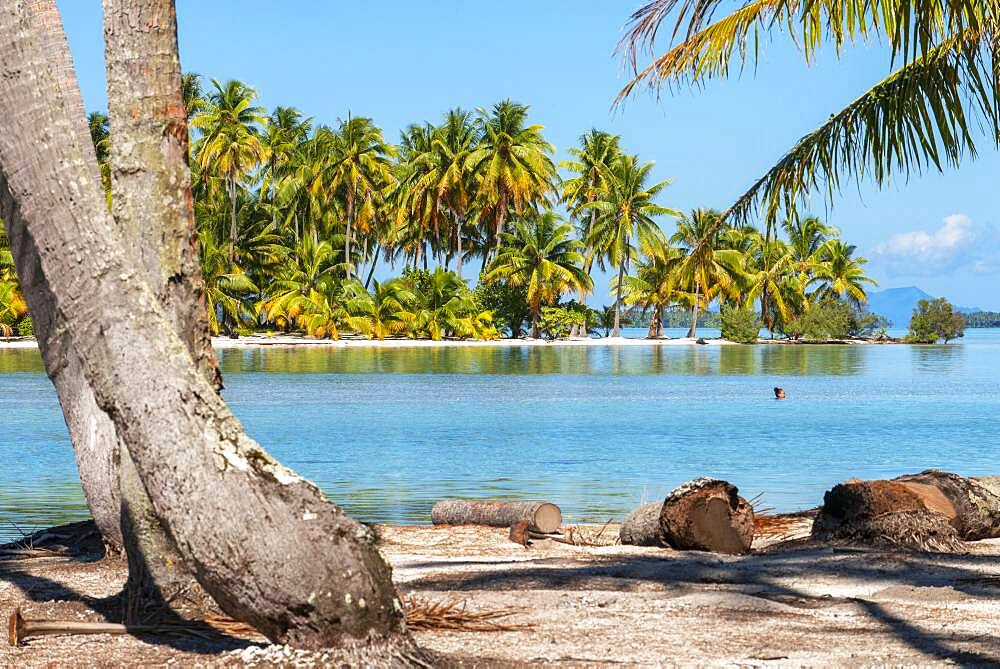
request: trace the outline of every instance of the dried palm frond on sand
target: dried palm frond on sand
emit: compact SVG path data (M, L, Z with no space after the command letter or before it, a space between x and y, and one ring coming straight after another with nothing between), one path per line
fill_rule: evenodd
M409 595L402 598L407 624L411 630L445 630L479 632L504 631L514 631L528 628L531 624L501 622L502 619L507 618L520 612L518 608L508 607L479 610L469 610L467 606L468 600L449 599L436 601L414 595Z

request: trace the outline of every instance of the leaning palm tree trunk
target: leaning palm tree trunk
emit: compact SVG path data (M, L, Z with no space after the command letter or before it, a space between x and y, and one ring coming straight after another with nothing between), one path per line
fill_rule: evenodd
M155 292L163 308L202 373L217 389L222 386L204 309L191 307L205 303L195 243L197 239L187 158L188 133L181 91L181 73L177 48L175 19L170 0L104 0L104 13L110 125L116 139L110 148L113 173L113 212L119 236L129 253L139 260L140 274ZM126 621L136 623L149 607L178 602L179 593L194 601L207 599L156 516L127 448L117 448L117 443L104 444L120 454L119 478L122 501L122 530L129 564ZM129 28L137 21L148 28L141 32Z
M615 317L614 322L614 326L612 334L613 337L621 337L622 286L625 270L625 265L627 261L627 256L622 259L620 264L616 288Z
M692 314L691 325L688 334L688 338L696 338L697 334L698 311L700 294L699 295L700 287L700 281L696 278L694 298L692 309Z
M85 375L99 406L108 408L157 514L200 583L229 615L251 624L273 640L309 647L364 643L400 648L409 642L387 565L378 553L371 532L328 502L317 488L280 465L248 437L212 385L195 367L188 349L142 275L140 265L119 240L102 191L92 143L81 119L78 86L57 64L70 61L65 41L40 39L30 9L20 0L0 0L0 58L8 69L0 84L0 214L9 228L20 270L41 280L26 291L30 307L36 311L50 307L49 296L54 296L73 336ZM58 375L61 352L44 349L46 368ZM29 271L27 247L35 247L41 273Z

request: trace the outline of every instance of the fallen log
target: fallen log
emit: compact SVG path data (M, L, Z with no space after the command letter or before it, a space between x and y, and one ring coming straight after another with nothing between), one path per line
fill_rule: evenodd
M509 539L513 542L527 548L531 542L528 533L529 522L525 520L520 520L515 522L510 526L509 535Z
M495 527L509 527L519 520L529 521L528 529L543 533L551 533L557 531L561 524L561 510L554 504L542 501L526 501L510 502L487 500L482 501L466 500L441 500L432 507L432 521L434 525L483 525Z
M904 547L922 550L953 551L962 549L962 541L1000 537L1000 477L971 478L935 470L928 470L921 473L901 476L892 480L852 480L836 485L824 495L824 504L813 525L812 534L814 539L887 547Z
M725 481L706 477L702 477L684 483L669 494L663 503L660 518L660 530L663 538L668 545L678 550L699 550L731 554L741 554L749 552L754 537L754 513L751 505L738 494L738 488Z
M621 543L625 545L648 546L661 546L665 545L660 526L660 518L664 502L655 502L639 506L627 515L620 528L619 535Z

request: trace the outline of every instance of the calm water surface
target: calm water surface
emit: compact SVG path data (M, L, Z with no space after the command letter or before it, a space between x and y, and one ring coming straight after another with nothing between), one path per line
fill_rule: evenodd
M815 506L833 483L848 477L886 477L934 466L970 475L1000 472L1000 330L970 330L961 344L945 346L569 347L328 350L276 348L221 351L227 401L249 430L278 459L319 484L334 499L362 520L428 523L431 504L440 497L544 497L559 504L570 521L602 521L620 515L642 501L660 498L674 485L704 473L732 480L747 497L762 493L765 505L782 511ZM38 527L85 517L72 452L55 396L35 350L0 350L0 537L11 537ZM784 386L790 399L773 401L771 387Z

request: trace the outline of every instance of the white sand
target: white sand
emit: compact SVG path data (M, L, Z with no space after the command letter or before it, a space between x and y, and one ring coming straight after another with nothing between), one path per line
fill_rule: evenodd
M696 340L691 338L664 339L660 340L632 339L619 337L595 338L577 338L566 340L549 341L542 339L503 339L487 341L469 340L444 340L440 341L400 339L385 340L349 339L334 340L316 339L293 335L254 335L237 338L213 337L213 347L217 349L251 348L269 346L291 347L296 346L316 346L342 348L389 348L492 347L555 346L673 346L696 345ZM0 349L38 348L35 339L0 339ZM704 340L708 346L728 345L734 342L716 338Z
M661 346L696 345L696 340L689 338L665 339L661 340L631 339L619 337L597 338L577 338L565 340L548 341L543 339L502 339L485 341L473 340L444 340L440 341L409 339L374 340L360 339L323 340L291 335L277 335L273 336L256 335L233 339L221 337L213 338L213 346L218 349L269 346L322 346L344 348L368 348L471 347L560 346ZM705 339L707 345L720 345L733 343L723 339Z

